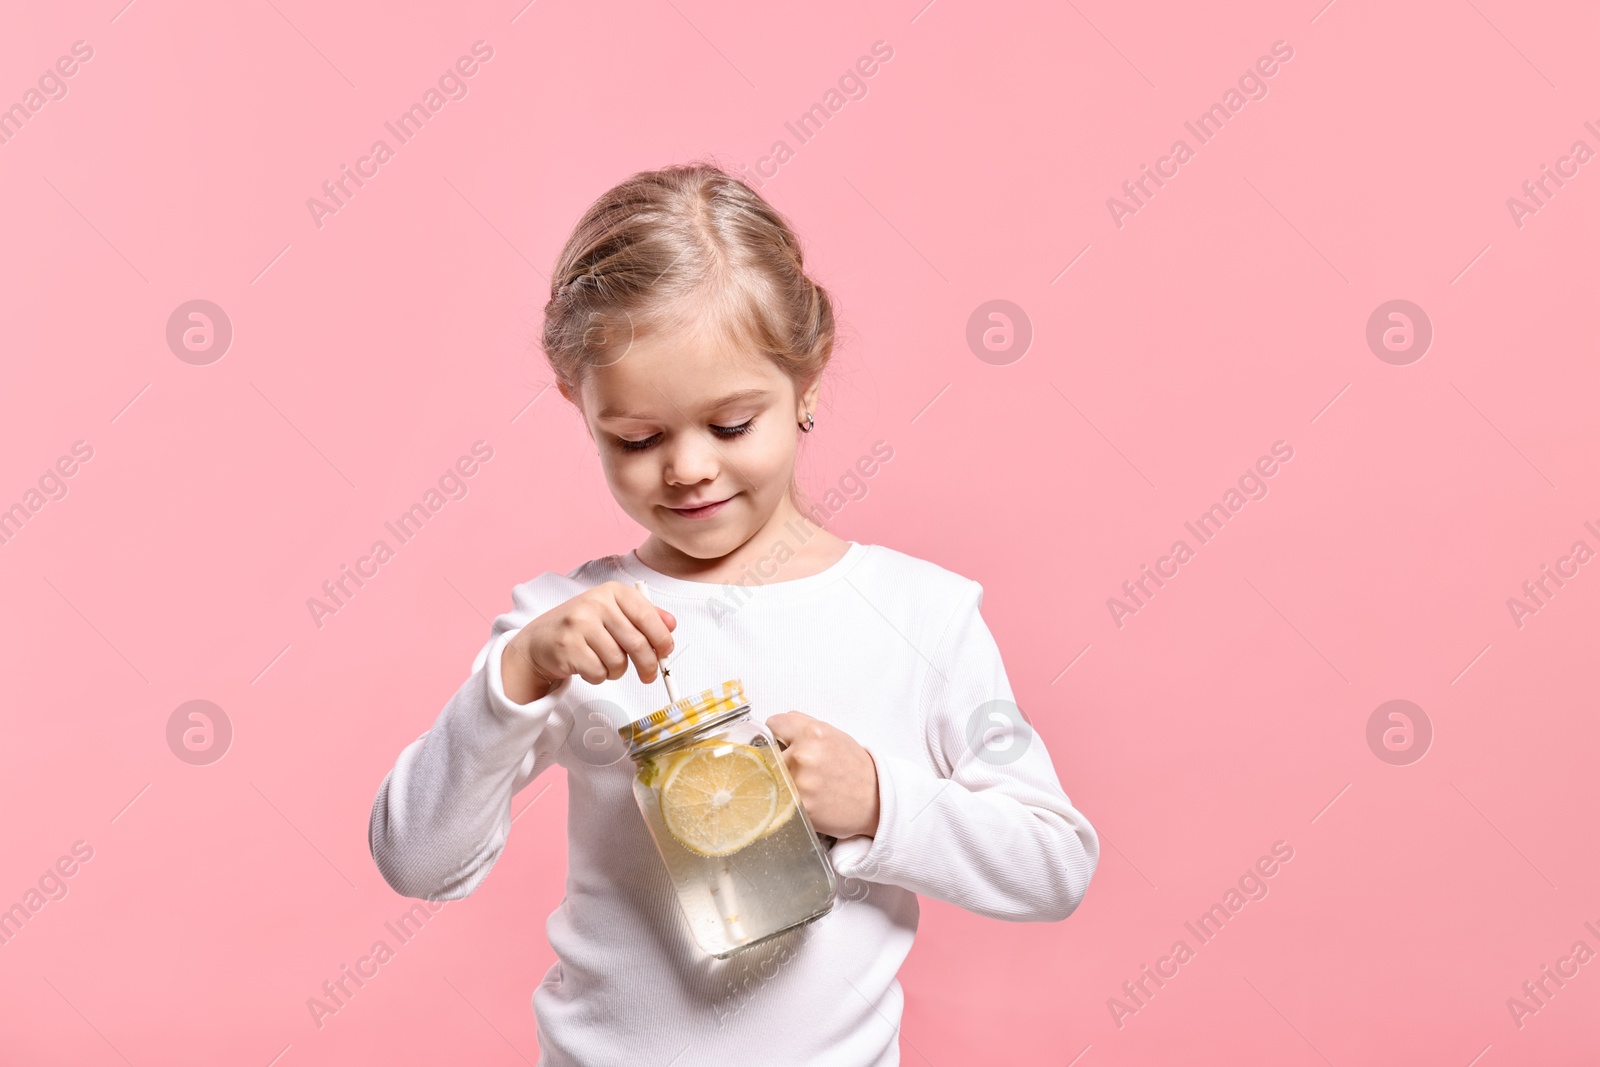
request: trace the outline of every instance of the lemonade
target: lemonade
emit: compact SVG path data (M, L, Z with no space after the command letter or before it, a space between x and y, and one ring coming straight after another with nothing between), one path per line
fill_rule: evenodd
M662 772L658 792L662 817L673 837L695 854L715 858L735 852L761 837L779 814L779 798L783 785L754 746L730 743L712 746L696 745L680 752Z
M827 914L835 896L834 874L765 728L751 721L737 681L725 683L722 697L709 690L697 701L680 701L673 715L658 713L621 731L634 747L636 798L670 877L695 941L707 952L720 958Z
M682 758L662 771L657 789L636 780L637 795L696 941L708 952L719 957L827 913L835 891L830 871L816 862L813 832L803 818L795 818L798 806L785 777L774 770L772 757L750 753L770 753L772 748L725 744L672 754ZM719 806L697 785L691 789L684 775L737 783L745 790ZM766 782L764 790L753 782L757 773Z

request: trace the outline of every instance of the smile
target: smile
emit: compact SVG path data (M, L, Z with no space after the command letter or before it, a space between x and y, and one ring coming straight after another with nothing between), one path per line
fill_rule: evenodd
M690 519L698 519L707 518L718 513L733 497L724 500L710 503L700 507L690 508L666 508L671 512L678 516Z

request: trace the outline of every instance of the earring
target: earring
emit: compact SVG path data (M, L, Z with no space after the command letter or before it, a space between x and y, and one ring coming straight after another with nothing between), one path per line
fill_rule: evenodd
M807 420L807 424L801 426L802 432L810 433L816 422L809 411L806 415Z

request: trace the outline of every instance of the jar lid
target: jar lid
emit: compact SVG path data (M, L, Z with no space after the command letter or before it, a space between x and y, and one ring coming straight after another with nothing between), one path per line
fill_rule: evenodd
M707 689L696 696L682 698L618 729L618 733L628 745L630 756L637 755L641 750L680 734L711 723L720 717L728 717L747 706L741 679L731 679L722 682L720 688Z

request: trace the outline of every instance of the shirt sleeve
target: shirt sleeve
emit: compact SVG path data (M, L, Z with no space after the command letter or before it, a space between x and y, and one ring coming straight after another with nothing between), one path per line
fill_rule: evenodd
M832 862L839 875L892 884L987 917L1015 921L1056 921L1068 917L1083 899L1100 854L1097 833L1064 793L1043 741L1016 705L997 645L979 612L983 587L972 581L928 660L917 708L928 749L928 764L867 747L877 767L881 816L875 836L842 839L832 849Z
M428 731L404 748L378 789L369 820L369 849L386 882L400 895L430 900L455 900L469 895L481 884L501 854L511 828L511 798L551 765L572 721L564 709L573 682L564 678L544 696L522 705L507 698L500 667L504 649L522 627L545 610L582 589L576 582L564 597L536 579L513 589L513 610L494 619L489 640L476 656L471 674L445 705Z

